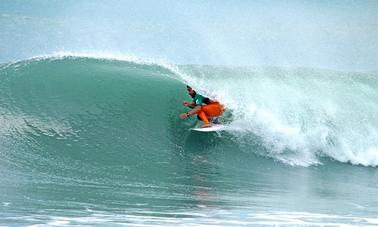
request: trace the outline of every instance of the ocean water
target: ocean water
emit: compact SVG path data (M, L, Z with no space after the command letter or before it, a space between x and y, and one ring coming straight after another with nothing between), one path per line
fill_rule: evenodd
M376 140L377 130L377 80L371 75L308 70L304 69L292 70L274 68L266 69L184 65L176 66L145 62L84 56L54 56L34 59L3 65L1 69L1 153L1 220L4 225L119 225L223 225L236 226L253 224L262 225L339 225L343 224L378 225L377 212L378 200L376 196L378 183ZM181 121L177 114L187 111L180 103L188 98L184 86L188 82L200 91L204 87L203 93L223 101L228 108L223 120L229 125L226 131L215 133L201 133L188 130L198 124L196 119Z
M128 8L133 3L114 1L112 6L99 1L30 1L3 1L0 6L0 144L0 226L378 226L378 74L373 60L377 53L374 41L377 36L372 19L377 8L375 2L315 3L297 1L273 4L272 11L259 12L272 6L266 1L228 3L221 1L182 3L167 1L156 3L144 1ZM177 115L188 111L182 104L182 100L190 100L186 90L187 83L200 93L223 103L228 109L221 119L227 126L225 131L208 133L190 131L200 122L194 117L182 121ZM294 20L301 15L316 15L323 11L319 26L309 22L306 30ZM316 37L308 35L306 45L295 46L306 37L292 38L292 33L309 30L323 32ZM260 41L258 49L248 42L250 36L260 32L262 37L270 37L271 42ZM229 27L240 40L218 27L221 22ZM316 47L314 53L319 59L303 57L310 52L309 46ZM343 28L340 24L345 19L356 19ZM229 13L235 21L219 16ZM330 34L331 29L339 33L338 39ZM94 11L104 20L89 16ZM282 53L273 47L282 43ZM268 27L261 19L270 18ZM214 38L224 33L219 42ZM215 12L210 10L211 6L218 6ZM166 10L163 16L156 9ZM282 55L290 52L284 62ZM277 23L284 17L287 23ZM302 9L297 16L295 9ZM290 25L291 31L283 32ZM331 45L338 40L340 45Z

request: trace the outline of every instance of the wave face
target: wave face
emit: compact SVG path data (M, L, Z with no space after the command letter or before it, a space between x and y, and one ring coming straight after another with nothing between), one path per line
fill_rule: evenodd
M176 115L187 110L181 106L181 101L189 98L186 94L184 85L189 84L202 93L225 104L229 110L224 120L230 124L223 138L237 144L236 150L253 153L274 158L288 164L305 166L322 163L318 158L326 156L341 162L371 166L378 166L378 144L376 140L378 133L378 80L375 74L363 74L305 69L295 69L199 66L171 66L167 64L145 63L141 61L123 61L106 58L96 58L73 56L34 59L3 66L1 70L1 121L3 126L0 134L3 142L13 146L38 147L48 141L51 151L62 146L72 151L79 150L86 155L89 151L101 154L101 146L116 152L126 148L131 155L136 152L149 156L155 153L182 147L179 136L191 134L186 130L195 125L197 120L180 121Z
M127 159L130 164L135 165L147 157L152 160L155 155L170 151L178 145L172 141L172 137L179 129L183 130L185 126L181 124L175 124L179 109L180 99L185 95L180 91L185 87L176 80L170 78L173 74L161 66L109 60L70 57L61 59L51 58L27 61L4 67L1 71L1 100L2 106L0 112L2 129L0 138L5 147L2 151L2 161L7 160L13 165L20 161L26 161L30 164L39 163L39 168L61 168L68 171L78 168L84 171L88 171L94 163L102 162L101 166L109 164L116 165L121 160Z
M117 59L75 55L38 58L0 66L0 176L2 184L0 199L3 203L1 217L9 224L42 224L49 220L49 224L117 223L127 220L134 223L169 225L178 221L184 224L191 220L200 220L191 224L214 224L214 211L198 211L193 208L218 210L215 216L218 225L231 225L237 222L248 224L287 224L304 223L322 225L325 216L329 222L341 224L357 220L361 224L369 224L377 214L368 207L374 207L377 201L371 199L374 192L363 179L373 168L353 168L340 162L369 166L378 166L378 81L375 74L360 74L308 69L262 68L214 66L174 65L142 61L132 58ZM229 125L225 133L198 133L188 130L198 124L196 119L179 120L178 114L187 111L180 103L187 98L185 84L190 84L201 93L225 104L228 110L223 119ZM322 202L328 194L337 199L334 216L320 213L330 204ZM329 194L317 193L316 181L336 182ZM357 204L351 220L343 218L345 204ZM366 196L350 200L339 195L352 194L353 189ZM307 200L310 207L293 208L291 201ZM359 186L344 187L340 180L345 175ZM16 222L21 215L35 221ZM277 216L289 218L277 223ZM291 165L311 167L292 169ZM277 206L276 199L282 197L281 204ZM365 214L358 213L362 206ZM334 174L329 176L328 166ZM72 213L64 217L67 209ZM46 213L35 213L43 209Z

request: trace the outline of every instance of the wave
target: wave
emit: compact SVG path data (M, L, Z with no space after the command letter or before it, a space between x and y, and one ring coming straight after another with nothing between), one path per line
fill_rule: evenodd
M170 152L174 150L185 151L199 142L209 147L215 143L229 152L255 154L270 157L288 164L306 166L322 163L321 158L326 157L342 162L370 166L378 166L378 80L375 74L341 72L301 68L258 68L238 66L174 65L161 61L140 59L134 56L127 56L107 54L57 53L51 56L41 56L28 60L2 65L0 69L0 120L2 127L0 131L0 141L4 144L2 154L4 160L21 162L23 155L35 161L46 160L46 165L55 165L67 169L66 162L59 165L61 158L71 160L78 157L95 161L100 157L105 163L118 162L117 158L104 157L100 155L107 148L121 156L127 156L130 163L136 163L142 159L161 160L158 154ZM225 104L228 110L224 120L229 123L228 130L219 134L195 135L187 129L198 123L194 119L182 121L178 118L178 113L186 111L180 102L188 97L185 90L185 84L189 84L201 93ZM229 150L228 144L232 144L233 150ZM38 152L30 154L30 148Z

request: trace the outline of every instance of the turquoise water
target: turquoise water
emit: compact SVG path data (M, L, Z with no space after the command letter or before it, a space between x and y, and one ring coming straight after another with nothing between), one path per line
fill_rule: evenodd
M236 1L213 0L203 1L53 0L1 0L0 5L0 226L378 226L378 65L378 2L349 0L317 1L294 0L290 1ZM201 94L221 102L228 108L221 120L227 125L225 131L209 133L190 131L199 124L195 116L181 121L179 114L189 111L181 103L189 98L185 85L190 85Z
M351 74L323 70L200 66L163 64L78 56L61 56L33 59L1 66L0 151L0 195L1 207L0 218L3 225L33 225L37 224L60 225L152 225L174 226L221 225L229 226L252 225L377 225L378 183L375 133L377 129L377 80L370 74ZM188 130L198 124L195 118L183 121L178 118L179 113L186 111L180 102L188 98L185 87L187 82L210 97L217 98L230 107L222 120L229 124L227 131L216 133L201 133ZM223 91L213 97L213 87ZM209 90L201 90L204 83ZM363 118L357 125L356 118ZM350 82L345 85L346 76ZM349 96L351 88L354 95Z

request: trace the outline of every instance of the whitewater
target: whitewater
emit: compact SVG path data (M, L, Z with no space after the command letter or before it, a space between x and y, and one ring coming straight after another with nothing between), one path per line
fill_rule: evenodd
M223 1L189 2L163 0L158 2L146 1L44 1L34 0L27 3L19 1L2 1L0 8L0 226L378 226L378 68L375 60L378 56L377 3L373 1L291 2L274 1L232 2ZM224 131L205 133L191 131L200 123L195 116L182 120L178 114L190 111L181 102L191 100L186 90L187 84L202 95L221 102L227 109L220 120L227 126Z

